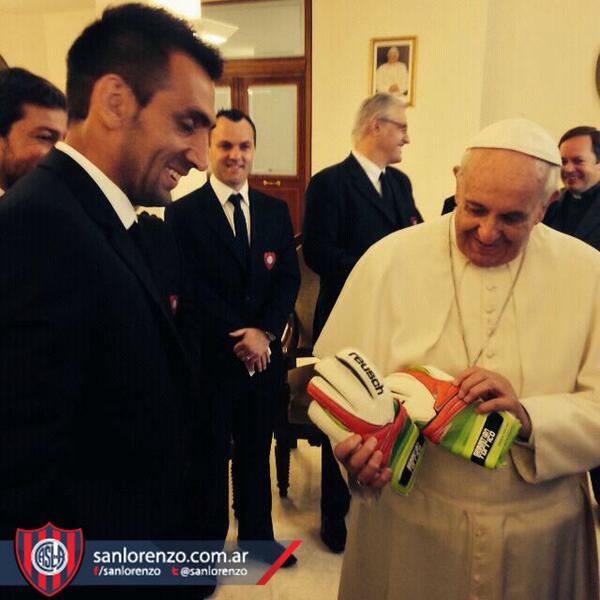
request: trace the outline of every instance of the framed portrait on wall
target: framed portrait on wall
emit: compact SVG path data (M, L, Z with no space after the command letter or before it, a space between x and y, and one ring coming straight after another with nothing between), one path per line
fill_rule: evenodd
M371 76L370 81L371 93L386 92L406 99L408 105L413 106L415 102L415 69L417 36L407 36L409 37L377 38L371 40L370 53Z
M600 53L599 53L597 58L596 69L596 87L599 98L600 96Z

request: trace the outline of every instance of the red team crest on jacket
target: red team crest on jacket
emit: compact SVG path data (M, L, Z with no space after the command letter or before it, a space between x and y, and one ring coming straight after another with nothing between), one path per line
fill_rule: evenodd
M169 305L171 312L172 315L176 315L178 306L179 302L179 298L178 295L172 293L169 297Z
M275 252L265 252L264 255L264 261L265 265L268 270L271 270L275 264L277 259L277 257Z
M72 580L78 571L83 557L84 541L82 529L68 530L60 529L49 522L41 528L34 530L17 529L15 540L15 553L17 562L24 577L33 587L48 597L55 595L66 587Z

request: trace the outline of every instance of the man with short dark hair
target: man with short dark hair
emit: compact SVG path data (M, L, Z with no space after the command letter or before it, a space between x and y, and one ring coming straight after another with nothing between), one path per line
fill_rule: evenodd
M558 200L549 207L544 219L544 223L558 230L576 237L600 250L600 131L593 127L579 126L567 131L558 142L562 162L561 177L565 187Z
M138 239L135 204L167 204L178 179L192 168L207 168L208 131L214 121L214 81L220 76L222 63L217 52L201 43L187 24L163 10L138 4L127 4L108 9L77 38L68 54L69 122L67 137L0 202L0 450L0 539L12 538L17 527L36 529L49 521L64 529L82 528L87 539L198 539L204 519L202 498L210 484L202 472L210 458L203 422L202 395L195 392L186 353ZM75 597L103 597L100 589L73 589L68 592ZM177 597L180 591L174 588L167 597ZM157 597L147 590L142 597Z
M422 218L414 202L410 180L405 174L389 165L402 161L402 147L409 143L408 128L404 101L389 94L376 94L363 102L358 112L352 134L354 145L353 151L344 161L323 170L313 176L306 191L306 208L303 230L303 250L306 263L320 278L320 287L315 311L313 337L316 341L352 268L370 246L392 232L421 222ZM330 550L337 553L344 549L346 537L345 515L349 505L349 494L332 454L329 443L325 438L322 450L321 538Z
M600 251L600 131L592 126L578 126L567 131L560 139L559 146L562 164L561 177L565 186L558 200L549 206L543 222L553 228L578 238ZM600 467L589 471L596 500L600 502Z
M204 186L166 208L166 224L172 224L179 239L189 275L188 295L183 295L179 323L189 343L195 364L212 376L205 388L212 402L214 443L220 462L217 466L216 483L211 506L212 538L225 540L228 528L228 456L233 438L232 464L235 508L238 521L238 541L274 540L271 512L271 494L269 456L276 408L282 396L284 369L280 339L289 315L293 310L300 278L288 208L284 202L248 187L256 141L256 129L250 117L236 109L219 112L210 135L210 179ZM275 550L266 551L259 557L272 564L284 550L282 546L271 545ZM291 554L284 563L285 568L297 560Z
M64 138L66 127L66 100L64 94L47 80L21 68L15 67L0 71L0 195L10 188L15 182L33 169L36 165L52 148L56 142Z

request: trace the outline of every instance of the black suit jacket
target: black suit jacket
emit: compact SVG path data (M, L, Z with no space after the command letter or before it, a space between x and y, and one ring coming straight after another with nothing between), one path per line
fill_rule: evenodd
M181 253L174 232L168 223L154 215L143 212L138 215L139 232L139 244L151 272L162 303L172 315L176 316L179 306L179 299L184 285L184 273Z
M600 183L593 188L587 191L591 196L591 203L589 208L584 215L576 229L573 231L568 230L565 221L565 204L568 200L569 191L563 190L558 200L553 203L548 207L543 222L547 225L553 228L573 236L600 250Z
M186 273L189 283L182 299L179 321L189 342L192 353L208 367L210 373L236 377L245 382L249 380L245 367L235 356L232 349L236 341L229 337L229 332L244 327L254 327L273 333L277 339L271 343L272 363L260 378L281 377L281 349L279 340L296 299L300 277L289 213L285 203L252 189L249 190L251 220L250 273L246 270L236 250L234 234L211 185L208 181L204 186L166 208L165 219L175 228L186 265Z
M422 218L414 203L410 181L401 171L387 166L386 175L396 203L396 212L402 218L400 223L384 210L382 200L360 165L351 154L342 162L323 170L312 177L306 192L306 205L303 229L303 246L304 258L308 266L320 276L320 289L315 312L314 329L315 340L320 332L350 272L358 260L370 246L387 235L399 229L422 222Z
M444 200L442 209L441 214L442 215L452 212L456 207L456 200L454 195L449 197Z
M189 364L165 302L157 290L145 260L95 182L68 156L54 149L28 177L24 178L0 201L0 481L0 538L12 538L16 527L37 528L49 521L62 528L81 528L88 539L139 539L196 537L201 515L200 457L206 457L199 432L202 418L192 395Z

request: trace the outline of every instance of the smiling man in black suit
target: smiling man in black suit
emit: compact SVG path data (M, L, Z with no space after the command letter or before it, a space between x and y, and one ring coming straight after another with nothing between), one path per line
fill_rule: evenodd
M16 528L37 529L49 521L64 529L82 528L87 539L198 539L204 518L202 501L207 483L202 469L210 456L189 364L166 303L137 242L134 204L166 204L180 175L207 166L208 132L214 121L214 80L220 76L222 65L219 54L199 41L187 24L164 11L135 3L108 9L80 35L69 51L67 86L69 125L66 139L8 191L0 204L0 473L0 539L12 539ZM71 588L66 595L89 598L106 596L102 588ZM143 598L178 597L181 591L173 587L168 593L145 588ZM128 587L126 597L139 597ZM25 588L14 593L33 593Z
M207 390L213 399L215 444L222 459L217 471L218 484L213 499L214 526L210 537L224 540L228 529L228 460L230 440L233 436L233 467L236 511L238 518L238 542L274 539L272 520L269 457L276 404L281 398L284 373L280 340L286 321L294 306L300 279L289 213L285 203L248 187L256 140L256 129L249 116L237 109L218 112L215 127L211 132L209 153L211 178L204 186L166 208L166 220L173 225L181 245L190 278L187 297L182 298L180 321L197 364L213 376ZM273 563L283 548L260 558ZM292 554L282 566L289 566L297 560Z
M409 143L404 100L384 93L374 95L363 102L357 115L353 133L354 149L343 162L327 168L313 176L306 191L306 206L303 230L303 248L306 264L320 276L320 286L314 318L314 342L322 329L352 268L371 245L394 231L422 222L421 216L415 205L410 180L405 174L389 165L400 162L402 157L402 147ZM345 548L346 530L344 518L349 506L349 494L328 442L325 438L322 448L321 538L333 552L340 552Z
M52 148L56 142L64 138L66 127L66 99L63 93L47 80L21 68L15 67L0 71L0 196L19 179L31 171L36 165Z

